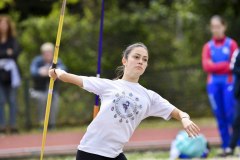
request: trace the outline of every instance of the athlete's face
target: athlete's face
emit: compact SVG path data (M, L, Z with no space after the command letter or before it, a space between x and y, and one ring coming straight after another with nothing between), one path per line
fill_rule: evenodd
M143 74L148 64L148 54L147 50L142 47L136 47L130 52L127 59L125 58L122 59L122 62L125 67L125 71L123 72L127 72L127 73L132 75L133 76L138 76L138 77Z
M212 19L210 23L211 31L212 35L217 38L221 38L224 37L226 29L226 26L224 24L223 25L219 19Z

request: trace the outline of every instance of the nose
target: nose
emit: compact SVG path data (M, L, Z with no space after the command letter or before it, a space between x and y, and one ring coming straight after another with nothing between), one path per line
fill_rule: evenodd
M143 60L141 58L138 63L139 64L143 65L141 64L143 64Z
M143 64L143 59L141 57L138 62L139 64Z

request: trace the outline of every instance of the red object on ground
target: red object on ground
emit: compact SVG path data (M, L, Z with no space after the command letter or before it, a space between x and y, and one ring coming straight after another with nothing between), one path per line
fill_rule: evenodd
M0 158L21 157L35 156L40 155L42 134L40 132L39 134L7 135L0 135ZM124 150L126 151L141 150L161 149L161 150L165 149L169 149L170 145L172 141L175 137L179 130L178 128L168 128L166 129L137 129L132 137L130 141L126 146ZM77 147L84 133L75 131L69 132L63 131L65 132L50 132L47 134L47 138L45 151L45 155L56 155L71 154L75 154L77 150ZM211 145L219 145L220 141L216 127L201 127L201 131L207 138Z

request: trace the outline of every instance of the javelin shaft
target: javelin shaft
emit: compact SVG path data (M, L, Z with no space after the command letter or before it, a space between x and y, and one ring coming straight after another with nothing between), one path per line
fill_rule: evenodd
M46 138L48 125L49 118L51 105L52 97L53 92L54 82L53 78L50 78L49 88L48 92L48 96L47 100L45 116L44 125L42 140L41 153L41 155L40 160L43 160L43 156L46 142ZM58 59L58 55L60 43L62 30L63 23L64 19L64 15L66 4L66 0L63 0L61 11L58 27L56 42L55 47L53 61L53 68L56 68L57 63Z
M98 43L99 41L98 48L98 60L97 64L98 62L97 69L97 75L95 76L100 77L101 71L101 64L102 50L103 34L104 18L104 0L102 0L101 9L101 13L100 26L99 39ZM99 98L97 95L95 98L95 104L94 109L93 118L95 118L99 110Z

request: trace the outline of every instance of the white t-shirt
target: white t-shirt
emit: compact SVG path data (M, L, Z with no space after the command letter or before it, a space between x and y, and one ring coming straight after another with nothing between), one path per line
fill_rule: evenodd
M93 93L99 95L101 101L101 105L100 110L98 114L88 127L85 134L80 142L78 149L86 152L112 158L116 157L121 153L124 146L129 140L137 126L139 125L142 120L150 116L162 117L166 120L170 119L170 115L175 107L166 100L156 93L152 91L145 88L138 83L129 82L121 79L117 80L112 80L93 77L88 77L82 76L83 82L83 88L88 91Z

